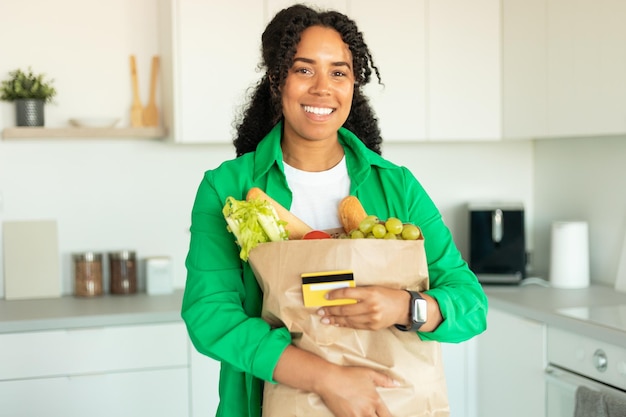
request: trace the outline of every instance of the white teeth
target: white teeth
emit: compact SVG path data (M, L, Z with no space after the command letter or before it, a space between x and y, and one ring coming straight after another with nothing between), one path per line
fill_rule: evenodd
M317 115L328 115L332 113L334 109L328 108L321 108L309 106L304 106L304 110L307 112L316 114Z

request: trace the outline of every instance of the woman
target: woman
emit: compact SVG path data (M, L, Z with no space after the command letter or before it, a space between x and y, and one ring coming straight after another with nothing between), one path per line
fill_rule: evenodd
M414 297L406 291L374 286L341 289L331 292L331 298L355 298L361 302L347 306L327 307L318 310L324 324L374 330L392 326L411 331L419 327L415 339L455 342L466 340L485 330L487 301L480 285L461 257L436 207L418 182L407 169L392 164L380 156L380 133L375 118L362 89L378 71L355 23L344 15L336 12L318 12L304 6L297 5L280 11L268 25L262 37L263 64L266 71L256 89L239 125L235 142L237 158L206 172L198 190L192 214L191 241L186 263L188 274L182 311L191 339L198 351L221 362L219 416L260 416L263 381L271 381L318 394L327 407L337 416L391 416L376 388L394 386L395 382L388 376L367 368L338 366L292 345L289 332L284 328L273 329L261 318L262 294L249 265L240 261L238 248L223 219L222 208L228 195L242 200L250 188L259 187L315 229L329 229L341 226L336 212L339 201L349 194L357 196L367 211L382 218L397 217L421 226L429 265L430 290L416 296L427 309L425 318L411 319Z

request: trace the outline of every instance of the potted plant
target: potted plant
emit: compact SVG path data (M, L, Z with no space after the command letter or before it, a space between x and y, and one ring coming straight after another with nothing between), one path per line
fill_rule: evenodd
M44 74L35 74L30 67L27 72L18 69L8 73L10 78L2 82L0 86L1 100L16 102L16 116L17 126L44 126L44 104L50 102L56 94L56 90L52 85L52 80L49 81L44 78Z

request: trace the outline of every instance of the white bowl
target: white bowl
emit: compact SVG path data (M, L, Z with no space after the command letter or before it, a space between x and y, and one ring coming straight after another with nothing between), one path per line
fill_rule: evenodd
M119 122L119 118L72 118L74 119L69 119L69 123L74 126L78 127L101 128L108 128L113 127Z

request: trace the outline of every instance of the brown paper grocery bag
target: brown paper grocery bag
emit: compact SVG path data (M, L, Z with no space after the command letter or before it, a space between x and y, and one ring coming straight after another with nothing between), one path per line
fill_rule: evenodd
M423 342L412 332L403 332L390 328L374 331L341 328L322 324L316 312L319 307L305 307L303 303L301 273L352 270L356 286L375 285L421 291L428 289L428 272L423 240L413 241L361 239L322 239L263 243L251 251L249 261L264 295L262 317L274 327L286 326L292 334L293 344L337 364L365 366L387 374L400 383L398 388L379 388L381 395L394 417L441 417L449 415L446 385L439 342ZM266 383L264 391L263 417L333 417L316 394L300 391L281 384Z

